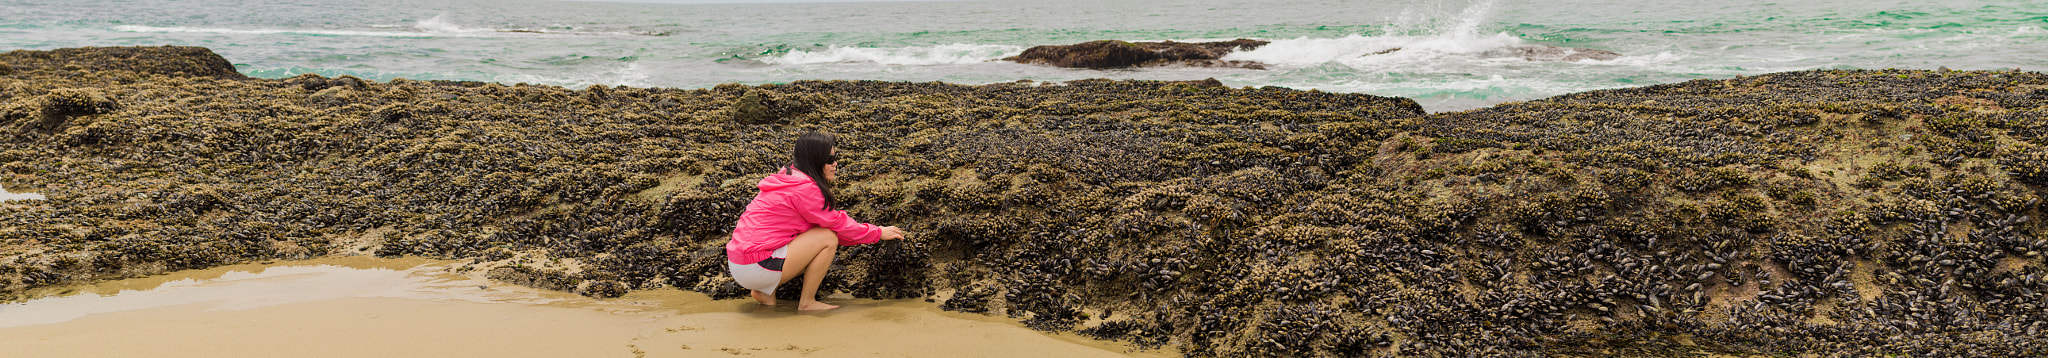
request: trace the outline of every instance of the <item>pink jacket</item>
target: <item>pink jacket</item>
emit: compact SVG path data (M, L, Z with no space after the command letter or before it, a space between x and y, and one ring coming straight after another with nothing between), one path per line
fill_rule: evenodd
M729 261L736 264L753 264L771 257L773 251L789 244L794 236L815 227L823 227L836 232L841 247L878 242L881 230L875 225L857 222L842 210L825 210L823 197L814 181L800 171L785 170L762 179L757 185L760 191L740 216L731 239L725 246Z

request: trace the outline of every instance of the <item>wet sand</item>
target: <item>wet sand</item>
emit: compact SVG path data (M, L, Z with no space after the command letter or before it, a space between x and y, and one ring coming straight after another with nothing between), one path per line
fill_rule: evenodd
M481 273L456 274L447 272L454 262L346 257L284 263L241 265L100 283L57 296L0 306L0 351L12 356L121 357L235 356L239 357L482 356L520 357L859 356L966 356L1069 357L1172 356L1168 351L1127 352L1129 348L1070 335L1049 335L1002 318L942 311L922 300L827 299L845 308L819 313L800 313L787 306L765 307L746 300L714 301L699 293L673 290L642 290L617 299L601 300L492 282L480 278Z

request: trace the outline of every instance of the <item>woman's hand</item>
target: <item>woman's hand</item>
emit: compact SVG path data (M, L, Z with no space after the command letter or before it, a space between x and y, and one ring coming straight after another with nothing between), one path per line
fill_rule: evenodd
M905 236L901 229L893 226L884 226L880 228L880 240L892 240L905 238Z

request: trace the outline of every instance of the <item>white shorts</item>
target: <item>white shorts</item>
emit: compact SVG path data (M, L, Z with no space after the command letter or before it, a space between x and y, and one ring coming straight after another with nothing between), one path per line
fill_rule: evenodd
M740 285L752 290L773 294L782 277L782 265L787 257L787 245L773 251L770 258L754 264L737 264L728 260L728 268L734 280Z

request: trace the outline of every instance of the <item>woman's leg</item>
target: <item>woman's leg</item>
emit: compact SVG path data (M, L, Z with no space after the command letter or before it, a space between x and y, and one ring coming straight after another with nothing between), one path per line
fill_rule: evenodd
M816 301L816 294L835 256L839 241L834 232L823 228L814 228L796 236L788 247L788 256L785 261L780 282L787 283L800 274L805 277L802 288L798 310L825 310L839 307Z

